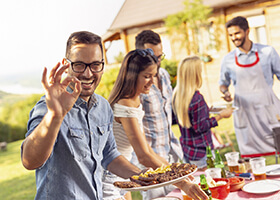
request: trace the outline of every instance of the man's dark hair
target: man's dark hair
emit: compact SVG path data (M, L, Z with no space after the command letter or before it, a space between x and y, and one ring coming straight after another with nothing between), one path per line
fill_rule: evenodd
M232 26L238 26L245 31L249 29L249 27L248 22L246 18L241 16L237 16L239 17L236 17L232 19L226 23L226 28L228 28Z
M103 57L103 50L102 41L101 37L93 33L86 31L78 31L80 32L75 32L71 34L67 41L66 52L66 58L68 58L71 52L72 45L73 46L77 44L97 44L99 45L101 49L102 55Z
M145 30L143 31L136 36L135 47L137 49L145 49L144 44L149 43L155 45L159 44L160 42L161 44L161 40L159 34L154 32L151 30Z

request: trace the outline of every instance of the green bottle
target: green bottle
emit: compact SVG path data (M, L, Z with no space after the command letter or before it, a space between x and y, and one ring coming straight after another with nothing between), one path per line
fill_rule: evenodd
M225 167L220 155L219 150L217 149L215 149L215 163L214 161L215 168L221 168L221 176L222 178L226 178L226 173L224 167Z
M207 161L206 159L207 164L207 168L214 168L215 167L214 162L214 161L211 149L211 147L209 146L206 147Z
M201 174L200 177L200 186L203 191L208 195L209 199L210 200L212 200L212 194L207 183L206 178L204 174Z

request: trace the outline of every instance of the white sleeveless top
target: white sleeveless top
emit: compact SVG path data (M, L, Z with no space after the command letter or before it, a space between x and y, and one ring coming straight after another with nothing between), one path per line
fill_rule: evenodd
M130 161L132 157L133 148L132 147L124 130L122 124L114 120L113 123L113 131L115 138L117 146L118 151L125 157ZM142 109L142 103L138 108L130 107L126 106L115 103L113 107L114 117L116 117L137 118L140 127L142 132L143 132L143 127L142 120L144 115L144 111Z

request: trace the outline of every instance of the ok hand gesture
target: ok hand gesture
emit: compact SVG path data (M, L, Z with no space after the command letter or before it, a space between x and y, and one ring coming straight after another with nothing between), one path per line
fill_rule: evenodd
M61 117L63 118L71 109L78 98L82 90L81 83L76 77L67 76L63 81L61 81L62 75L67 68L69 68L69 64L63 65L59 70L60 63L58 63L51 71L48 80L47 79L47 70L45 67L44 69L42 77L42 84L45 91L47 107L48 107L48 112L53 113L51 114L55 117ZM70 82L74 82L75 84L75 88L73 88L73 92L69 93L66 89Z

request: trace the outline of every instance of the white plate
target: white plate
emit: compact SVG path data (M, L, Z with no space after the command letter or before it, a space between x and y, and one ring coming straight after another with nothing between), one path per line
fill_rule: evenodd
M263 194L275 192L280 190L280 181L274 180L260 180L258 181L251 182L249 183L244 185L242 189L244 191L250 193L259 194Z
M266 166L266 175L269 176L280 176L280 164L273 164L275 165L270 165Z
M161 183L147 186L136 187L132 188L121 188L118 187L116 188L124 190L129 191L145 191L150 189L154 189L160 187L161 187L172 184L176 183L182 180L187 178L189 176L193 174L197 171L197 167L194 171L184 176L180 177L176 179L171 180L166 182Z
M225 105L221 105L219 106L212 106L209 111L210 114L219 114L221 110L227 108L227 106ZM234 106L232 106L233 110L233 111L238 110L238 107Z

